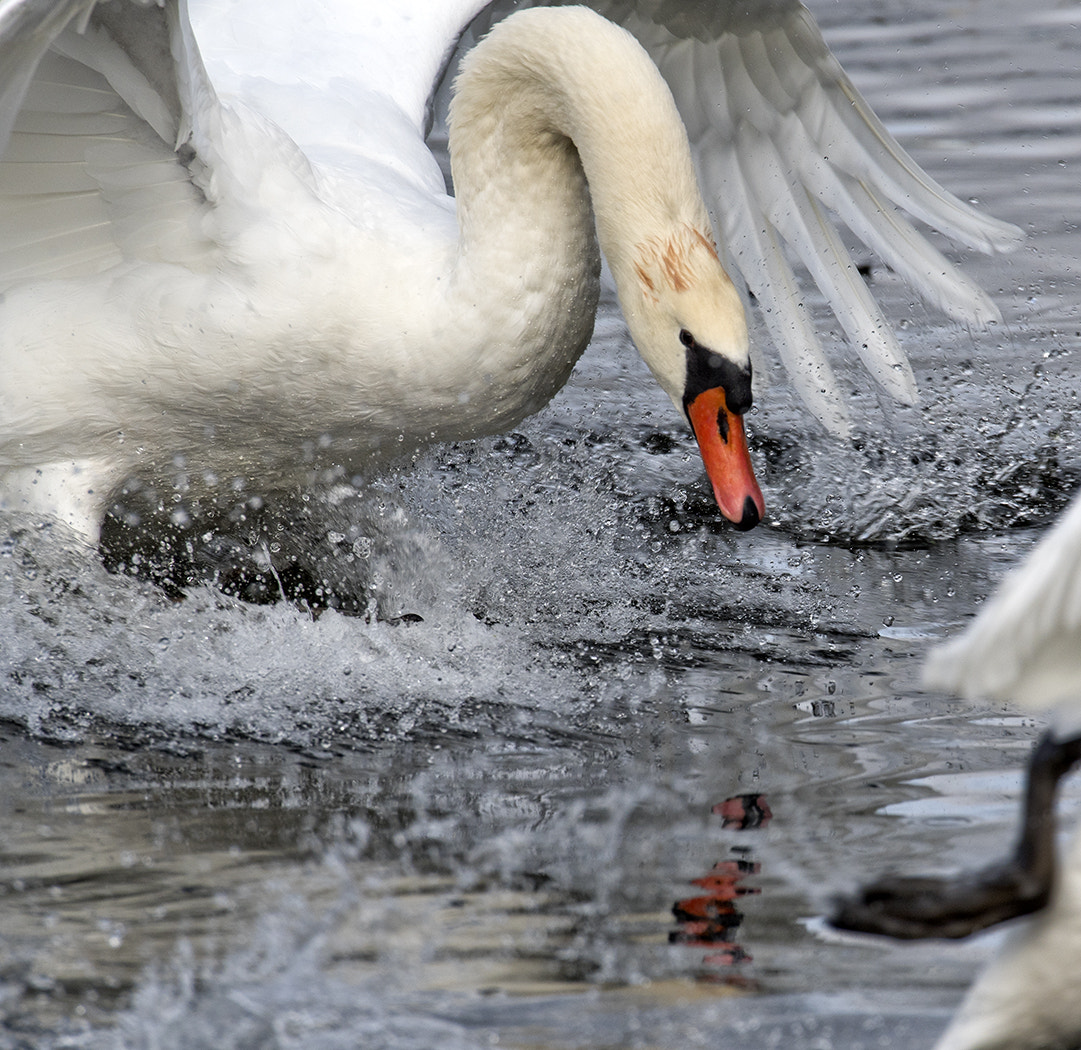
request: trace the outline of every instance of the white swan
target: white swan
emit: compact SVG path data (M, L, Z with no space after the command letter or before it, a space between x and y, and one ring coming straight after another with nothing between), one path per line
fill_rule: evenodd
M460 32L485 6L482 0L408 0L290 5L218 0L195 12L212 76L204 66L184 2L0 2L0 478L3 506L56 514L93 539L110 489L131 473L223 480L244 474L273 491L330 471L351 473L377 457L426 441L498 431L541 407L564 382L590 336L598 291L597 237L610 265L631 334L657 379L692 425L723 514L746 528L764 512L741 428L751 395L748 338L739 294L720 264L678 113L655 68L628 34L584 9L524 11L499 24L463 63L450 123L456 200L450 199L422 135L434 87ZM831 430L845 429L844 409L779 247L782 237L802 256L883 388L906 402L916 395L907 361L821 209L824 203L925 295L956 316L979 323L995 316L995 306L893 211L890 201L984 251L1010 247L1019 234L951 198L922 174L873 117L826 48L806 11L794 0L710 5L612 5L651 49L680 100L718 216L725 260L738 262L806 402Z
M1043 1050L1078 1046L1081 1035L1081 986L1077 977L1081 972L1081 834L1076 834L1063 857L1050 904L1009 935L993 959L978 976L934 1050Z
M1051 742L1075 759L1081 730L1081 497L1077 499L1017 570L1009 575L965 634L932 652L925 675L931 686L971 697L1007 699L1033 711L1052 712ZM1077 1045L1081 1040L1081 832L1077 832L1055 876L1049 905L1010 936L999 953L977 979L935 1050L974 1050L1001 1046L1019 1049ZM1051 811L1044 818L1049 829L1054 827Z
M904 937L962 936L1008 918L1036 911L1010 937L975 982L934 1050L1022 1050L1079 1045L1081 1030L1081 832L1076 833L1062 864L1056 864L1054 804L1058 780L1081 759L1081 496L1023 562L1003 582L965 633L930 653L924 678L931 687L966 697L1004 699L1035 712L1051 713L1052 728L1036 748L1029 770L1022 832L1014 855L1005 862L951 879L890 877L866 889L844 907L835 921L843 927Z

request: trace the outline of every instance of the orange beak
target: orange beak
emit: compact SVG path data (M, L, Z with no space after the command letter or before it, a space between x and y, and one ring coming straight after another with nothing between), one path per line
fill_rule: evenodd
M757 525L764 515L764 501L751 464L741 416L728 411L724 389L716 387L704 391L687 405L687 411L718 506L724 516L740 530L747 530Z

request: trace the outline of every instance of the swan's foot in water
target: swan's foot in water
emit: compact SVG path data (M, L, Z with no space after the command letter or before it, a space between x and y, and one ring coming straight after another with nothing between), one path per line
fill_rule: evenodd
M291 603L316 617L326 610L393 624L418 622L424 618L409 607L414 603L430 605L427 550L393 500L385 492L371 498L344 485L250 499L231 491L207 492L174 503L174 493L164 493L130 479L105 517L98 549L107 570L148 580L177 601L193 588L207 586L251 604Z
M1055 798L1058 781L1081 757L1081 736L1060 740L1048 732L1037 745L1029 764L1022 831L1013 857L980 870L943 878L888 876L864 888L854 897L841 903L831 922L837 928L907 939L964 937L996 924L1041 909L1049 900L1055 873Z
M1050 893L1050 881L1032 877L1012 860L980 870L944 878L888 876L862 889L854 898L843 902L830 921L836 928L903 939L940 938L962 938L992 925L1038 910L1046 904Z

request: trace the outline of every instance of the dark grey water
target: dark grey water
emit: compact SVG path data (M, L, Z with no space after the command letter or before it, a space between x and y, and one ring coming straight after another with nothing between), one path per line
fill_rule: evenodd
M750 420L770 514L765 527L743 536L718 528L694 449L629 346L617 313L607 307L590 352L557 402L513 436L432 452L410 471L380 480L375 503L317 508L318 538L366 563L386 616L421 615L398 623L245 604L204 588L180 602L68 549L54 529L6 517L0 535L0 1047L792 1047L929 1047L995 936L964 945L896 945L833 935L820 922L834 895L885 869L940 870L995 856L1010 836L1021 764L1039 727L1004 706L975 706L920 690L920 663L930 643L956 630L1076 488L1081 43L1074 6L983 1L960 5L821 3L815 9L846 68L918 160L959 194L1030 231L1030 243L1013 256L965 262L1003 308L1003 325L970 333L929 313L884 271L871 274L916 366L925 398L917 410L882 409L854 370L850 382L869 419L865 439L849 448L817 435L778 376Z

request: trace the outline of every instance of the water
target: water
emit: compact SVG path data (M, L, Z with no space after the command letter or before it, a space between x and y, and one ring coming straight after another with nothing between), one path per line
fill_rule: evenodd
M1077 487L1078 77L1076 10L1043 0L1025 8L989 0L939 12L931 2L872 11L846 0L816 10L844 65L921 163L956 191L1030 231L1030 243L1012 257L965 261L1004 310L1001 327L969 333L932 315L881 270L870 275L914 362L925 398L915 410L880 405L855 369L849 382L868 424L851 447L819 436L778 374L749 422L768 508L766 527L741 535L719 526L693 445L629 347L618 314L606 304L592 349L557 402L511 436L430 452L411 469L374 481L368 500L318 492L289 510L290 531L267 518L265 590L294 587L279 568L290 553L341 573L337 593L314 595L296 583L299 604L256 605L198 586L184 599L103 567L55 527L7 516L0 531L0 1047L392 1047L928 1047L998 935L959 945L900 945L833 934L821 921L835 895L884 870L940 871L999 855L1010 838L1022 763L1040 727L1004 705L973 705L922 691L918 675L927 646L957 629ZM373 606L341 601L359 576L371 582Z

